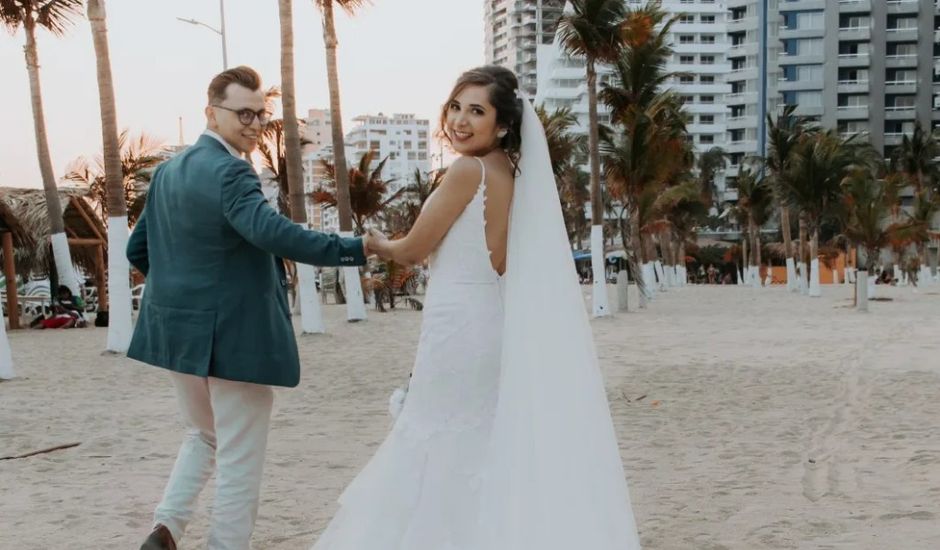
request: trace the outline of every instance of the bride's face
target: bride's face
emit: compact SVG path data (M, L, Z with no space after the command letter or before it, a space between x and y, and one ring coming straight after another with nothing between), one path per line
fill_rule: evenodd
M496 109L489 101L489 91L486 86L468 85L461 90L447 106L447 113L445 123L445 131L451 142L453 149L461 155L479 156L485 154L497 146L499 139L497 135L500 129L497 124L497 114Z

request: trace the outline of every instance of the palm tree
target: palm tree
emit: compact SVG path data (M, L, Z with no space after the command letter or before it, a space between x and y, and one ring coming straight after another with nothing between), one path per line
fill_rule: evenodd
M446 169L437 170L422 174L419 168L415 168L412 178L411 183L402 188L400 196L408 198L386 212L385 228L395 234L405 234L414 225L425 203L443 180Z
M694 242L695 228L701 226L708 214L708 205L701 200L698 183L693 180L688 180L680 184L666 189L656 200L656 207L668 223L670 232L675 240L675 254L674 263L679 286L685 285L687 278L685 265L686 249L686 243Z
M859 271L856 280L856 304L859 311L867 311L869 290L868 278L875 266L881 249L889 244L890 234L886 227L893 204L885 182L876 178L871 170L863 169L855 169L843 183L842 207L840 211L844 235L855 247L864 248L864 262L858 262Z
M132 303L130 285L130 266L125 251L129 236L125 190L117 123L115 98L109 51L104 0L88 0L87 15L91 25L97 65L97 75L102 126L104 170L107 190L108 220L108 281L106 295L98 297L98 313L108 312L110 299L110 313L108 317L108 334L106 350L117 353L126 353L132 336Z
M153 169L164 160L162 142L144 133L131 137L126 129L118 135L119 165L123 202L126 206L127 226L133 227L142 212L146 198ZM78 183L88 188L88 195L102 219L107 220L113 216L109 205L111 193L106 176L105 160L102 155L93 159L82 157L74 160L68 165L64 179Z
M738 193L738 207L744 213L743 217L748 228L750 257L748 271L744 278L756 287L761 286L760 272L761 256L760 227L767 222L770 216L773 199L773 192L768 182L757 174L742 166L739 170L735 183Z
M662 90L669 82L688 73L668 72L664 68L674 52L670 44L670 30L679 19L679 13L667 18L667 13L656 3L651 2L637 9L627 8L623 16L624 21L622 33L624 44L614 64L613 84L605 84L597 96L610 108L612 123L625 125L635 115L645 110L657 101Z
M717 213L718 209L718 190L715 181L716 175L720 172L727 166L728 158L728 153L720 147L713 147L700 155L697 161L698 179L701 201L708 208L714 208Z
M284 123L282 119L272 119L263 130L258 145L258 151L260 155L262 164L272 175L271 180L277 183L278 189L277 203L279 212L290 219L292 199L290 192L287 165L287 149L284 128ZM301 136L300 141L301 149L312 142ZM298 119L298 124L302 123L302 119ZM306 197L301 197L302 204Z
M842 140L834 129L810 135L805 135L796 146L787 175L776 181L777 191L785 205L798 207L805 222L807 233L811 235L810 248L811 271L810 296L820 296L818 249L819 229L824 220L833 215L840 199L842 181L855 170L863 168L874 169L876 156L871 146L863 146L856 140L857 136Z
M56 269L60 283L69 287L75 295L79 295L78 281L71 261L61 206L52 165L45 122L39 74L39 60L35 33L38 26L58 37L62 36L74 17L81 14L82 0L0 0L0 20L12 35L22 27L26 34L25 57L29 79L38 158L48 211L51 241L54 253Z
M279 11L281 54L281 92L283 117L281 121L281 128L283 136L284 166L278 166L279 200L283 194L284 182L285 178L290 199L287 204L292 222L305 226L307 221L302 158L302 147L296 111L293 23L292 5L294 0L279 0ZM326 332L319 301L316 292L316 275L313 266L299 263L296 268L300 298L301 323L303 332L307 334L317 334Z
M327 77L330 101L332 141L334 161L335 165L343 168L336 172L335 190L340 232L345 235L352 235L352 210L350 192L350 186L345 169L347 165L344 141L336 51L338 43L334 23L334 7L338 7L351 15L359 8L365 4L367 0L313 0L322 13L323 36L326 55ZM348 290L352 288L354 293L347 302L347 317L349 321L364 320L366 316L363 297L355 293L358 288L359 269L350 267L343 270Z
M780 188L778 181L787 176L793 152L804 134L809 131L807 118L794 115L797 105L787 105L775 120L769 113L767 117L768 139L768 156L763 160L770 179L772 188L776 190ZM793 291L798 289L796 278L797 274L793 249L789 207L779 197L775 197L779 207L779 216L786 260L787 272L787 288ZM803 231L801 231L801 239L800 246L803 247ZM803 259L801 254L800 262L802 265Z
M578 250L582 245L582 238L586 221L584 206L589 199L586 185L589 176L581 171L578 162L585 152L585 136L571 132L572 128L577 125L577 118L569 108L558 109L549 114L541 104L536 107L536 112L543 126L558 190L569 241L576 240Z
M597 104L597 86L596 63L614 62L619 56L623 43L623 28L625 9L623 0L568 0L569 10L559 20L556 32L561 44L570 56L585 57L589 115L588 147L590 163L592 218L592 260L594 272L593 312L597 316L609 315L606 286L603 274L604 259L603 240L603 203L600 184L600 167Z
M399 199L405 191L404 187L390 195L388 191L388 184L395 180L383 180L381 174L388 159L382 159L375 168L369 169L375 157L375 151L368 151L362 155L357 165L348 170L347 177L350 184L350 197L352 209L352 219L355 224L356 234L364 234L367 228L366 224L377 216L387 207ZM339 203L338 182L338 175L335 165L325 160L321 162L325 171L323 182L311 195L314 202L336 209Z

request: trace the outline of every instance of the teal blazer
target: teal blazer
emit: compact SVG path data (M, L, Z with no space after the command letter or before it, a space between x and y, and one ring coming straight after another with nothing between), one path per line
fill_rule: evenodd
M274 211L263 196L259 178L249 163L230 154L220 142L204 134L195 145L157 167L153 175L144 210L128 241L127 256L130 262L146 276L146 286L128 357L180 373L268 385L293 387L299 383L299 357L286 294L287 281L280 257L308 264L331 266L352 266L365 264L361 238L346 239L303 229Z

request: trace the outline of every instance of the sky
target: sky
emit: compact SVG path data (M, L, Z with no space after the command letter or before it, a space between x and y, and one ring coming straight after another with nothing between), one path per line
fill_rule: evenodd
M440 108L460 72L484 63L483 0L374 0L351 17L337 10L338 59L344 131L351 129L351 118L364 114L414 113L435 123ZM132 135L144 132L172 144L178 143L181 116L185 143L192 143L204 129L205 90L211 77L222 69L221 38L210 30L178 21L176 17L195 19L219 28L219 0L108 0L107 7L110 52L117 107L119 129L129 129ZM94 52L89 24L84 17L77 18L62 39L40 30L37 37L45 118L55 176L61 179L69 162L78 157L100 155L102 139ZM41 187L28 80L23 53L25 36L21 29L15 36L0 29L0 99L4 110L0 125L0 186ZM280 42L277 0L224 0L229 67L245 63L259 71L267 86L280 82ZM308 108L329 108L321 19L312 0L294 0L295 76L298 116L304 116Z

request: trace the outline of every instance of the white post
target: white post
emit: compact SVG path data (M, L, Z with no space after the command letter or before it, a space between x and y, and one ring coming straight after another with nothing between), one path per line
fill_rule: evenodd
M107 269L108 279L107 283L109 303L109 311L107 341L106 346L107 351L122 354L127 352L133 332L132 311L132 301L130 285L130 265L126 255L127 244L129 237L128 221L126 216L109 217L107 230L108 236L108 264Z
M653 264L649 262L642 264L641 271L641 275L643 280L645 291L644 295L646 300L650 301L654 298L655 290L655 277Z
M297 263L298 285L296 291L300 305L302 334L321 334L326 332L319 295L316 289L316 275L314 267L307 264Z
M836 285L840 284L839 278L839 274L837 268L833 268L832 271L833 280L833 284Z
M852 283L851 273L851 269L847 265L844 269L844 279L843 283L847 285Z
M867 277L867 287L868 291L867 293L868 299L876 298L877 294L876 277ZM858 273L859 279L861 276L861 270Z
M654 265L655 274L658 282L657 287L661 290L665 290L666 285L665 278L665 274L664 270L663 265L660 260L655 260L653 265Z
M625 269L621 269L617 274L616 282L618 301L618 311L625 312L629 312L629 284L627 272Z
M819 273L820 263L818 259L815 258L811 260L810 275L809 296L814 297L821 297L820 276L820 271Z
M609 315L609 303L606 284L605 271L605 262L603 229L602 225L592 225L591 234L591 251L593 282L592 287L592 299L593 315L596 317L601 317Z
M893 269L894 278L898 285L899 286L903 286L903 282L902 275L900 268L898 264L894 264Z
M0 380L11 379L15 377L14 367L11 350L6 330L4 318L0 314ZM8 312L13 316L17 312Z
M869 288L868 277L868 272L864 270L857 271L856 285L857 301L857 310L860 312L868 312L868 292Z
M347 319L350 323L367 319L367 318L360 276L358 267L352 266L346 266L341 269L344 275L345 287L345 294L347 309ZM353 231L340 231L340 236L346 238L350 238L354 236Z
M764 281L764 285L768 287L769 287L773 284L772 267L773 266L768 265Z
M797 278L797 273L795 263L793 257L786 257L786 287L789 292L799 292L799 284Z
M66 285L71 291L74 296L81 296L78 280L72 263L66 233L55 233L50 236L59 285ZM52 295L56 296L56 288L50 288Z

